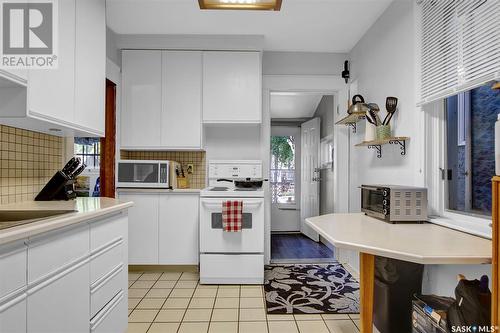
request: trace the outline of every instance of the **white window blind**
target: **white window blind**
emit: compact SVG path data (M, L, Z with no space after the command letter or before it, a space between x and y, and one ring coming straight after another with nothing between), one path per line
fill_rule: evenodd
M465 91L486 83L500 78L500 0L422 0L420 3L422 12L421 23L421 92L422 100L420 104L424 104Z

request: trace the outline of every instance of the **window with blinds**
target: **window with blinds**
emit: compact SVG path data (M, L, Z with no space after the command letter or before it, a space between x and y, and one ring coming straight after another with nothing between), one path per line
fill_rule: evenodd
M444 98L481 85L489 81L500 79L500 0L420 0L422 16L421 21L421 88L422 104Z

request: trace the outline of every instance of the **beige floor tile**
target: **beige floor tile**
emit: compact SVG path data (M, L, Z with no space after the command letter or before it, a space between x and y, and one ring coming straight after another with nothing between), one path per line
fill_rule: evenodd
M295 320L293 314L268 314L267 316L267 320L270 321L291 321Z
M267 323L265 322L239 322L239 333L266 333L268 332Z
M129 298L128 301L128 307L129 309L133 309L140 303L141 299L142 298Z
M180 309L186 309L188 306L191 299L189 298L168 298L165 303L164 302L163 308Z
M208 330L209 323L207 322L202 323L200 322L183 322L180 326L178 332L179 333L206 333Z
M353 319L354 324L357 326L357 327L359 331L361 326L360 322L360 319Z
M148 293L147 293L145 297L148 298L167 298L170 294L172 291L172 289L150 289Z
M175 286L175 288L190 289L196 288L198 286L198 282L197 281L183 280L179 280Z
M130 281L134 281L138 279L142 274L143 273L137 273L133 272L135 273L128 273L128 280Z
M131 298L142 298L146 295L149 290L150 289L129 289L128 292L128 297Z
M235 284L233 285L229 284L225 284L223 285L219 285L219 289L232 289L236 288L239 289L240 287L240 285Z
M158 312L158 310L139 310L137 309L133 311L129 317L128 321L131 322L138 322L149 323L153 321Z
M170 295L170 297L174 297L175 298L179 297L181 298L192 297L193 293L194 293L194 289L173 289Z
M158 272L147 272L143 274L139 277L139 280L144 281L144 280L153 281L158 280L162 273Z
M217 297L240 297L240 288L219 288L218 290Z
M149 327L148 333L176 333L180 324L181 323L153 323L150 328Z
M263 297L263 295L262 288L259 286L242 286L240 296L243 297Z
M176 281L160 280L159 280L151 287L154 288L171 289L172 289L175 287L176 283Z
M216 297L217 293L217 289L196 289L193 296L195 298L203 298L208 297L212 298Z
M129 288L134 284L135 280L129 280L128 283L128 288Z
M240 312L239 319L241 321L265 321L266 319L266 314L264 309L240 309L239 314Z
M164 272L159 279L160 280L166 280L177 281L180 277L182 274L182 272Z
M181 274L180 280L198 281L199 279L199 273L185 272Z
M264 300L262 297L259 297L255 298L240 298L240 308L264 308Z
M238 322L211 322L209 328L209 333L238 333Z
M352 319L358 319L360 318L360 314L349 314L349 317Z
M301 321L320 320L321 322L322 318L320 314L296 314L295 316L294 314L295 320L299 321Z
M133 310L132 309L128 309L128 316L130 316L130 314L131 314Z
M154 284L155 283L154 281L138 280L136 281L135 281L131 287L133 289L147 289L151 288Z
M145 298L137 305L137 309L161 309L163 304L164 303L166 299L164 298Z
M323 320L319 321L296 321L296 323L298 327L300 333L329 333L329 331L326 325Z
M227 322L238 321L238 309L214 309L212 314L211 321L220 322Z
M269 329L269 333L297 333L298 331L295 321L271 321L273 322L268 322Z
M183 318L185 311L186 310L180 309L161 309L156 317L155 322L181 322Z
M183 322L206 322L210 321L212 312L212 309L188 309L185 314L184 319L183 317Z
M218 285L200 284L198 284L196 288L199 289L218 289L219 287Z
M333 320L346 319L350 319L348 315L346 314L323 314L321 315L324 320Z
M331 333L358 333L358 329L357 328L351 320L325 320L325 322L329 329Z
M126 333L145 333L147 332L149 327L150 327L150 323L128 323L128 325Z
M227 298L217 297L216 299L214 308L223 309L230 309L239 308L239 303L240 299L238 298Z
M208 309L212 309L214 305L215 298L192 298L190 304L189 303L189 308Z

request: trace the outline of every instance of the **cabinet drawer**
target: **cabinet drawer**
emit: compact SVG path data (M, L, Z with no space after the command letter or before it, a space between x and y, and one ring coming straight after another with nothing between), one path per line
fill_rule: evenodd
M259 254L246 254L236 255L214 254L202 254L200 257L200 283L205 284L262 284L264 280L264 256Z
M119 238L124 238L126 233L127 223L127 218L125 214L121 213L120 214L112 216L106 219L90 223L90 249L92 252L110 243Z
M28 283L31 283L50 273L58 270L81 259L89 256L89 226L85 222L75 227L71 227L65 230L59 230L31 238L28 245Z
M96 252L92 253L90 265L91 278L90 280L92 284L96 282L119 265L124 263L124 253L125 249L123 240L117 238L117 240L107 245Z
M22 242L18 242L0 247L0 299L4 296L26 285L27 254L27 246Z
M4 304L0 304L0 332L15 333L26 333L26 294L22 294L16 298L11 300Z
M127 329L127 308L126 297L125 293L121 291L91 320L90 325L90 333L124 333Z
M104 276L100 279L91 285L90 294L91 292L91 318L95 316L111 299L121 291L123 290L124 285L125 265L121 264L114 268Z

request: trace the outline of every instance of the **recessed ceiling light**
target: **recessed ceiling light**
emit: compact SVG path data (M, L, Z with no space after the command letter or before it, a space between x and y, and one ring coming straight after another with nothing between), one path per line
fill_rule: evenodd
M280 11L281 7L282 0L198 0L199 2L200 9L215 9L248 10L263 10Z

